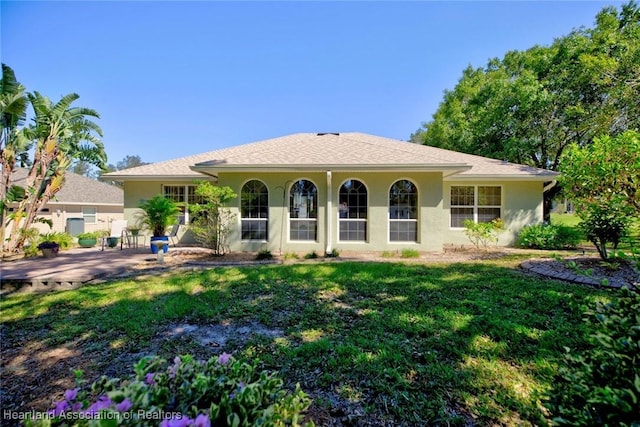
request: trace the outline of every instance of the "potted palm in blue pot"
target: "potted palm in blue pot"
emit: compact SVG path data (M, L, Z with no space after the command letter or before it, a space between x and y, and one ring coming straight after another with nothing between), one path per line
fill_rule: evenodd
M167 252L169 239L165 234L167 227L175 223L178 216L181 212L179 207L176 203L160 194L159 194L148 200L143 200L138 207L142 210L137 216L138 224L151 231L152 235L150 240L152 253L157 253L160 246L165 254ZM157 243L158 241L167 242L161 245Z

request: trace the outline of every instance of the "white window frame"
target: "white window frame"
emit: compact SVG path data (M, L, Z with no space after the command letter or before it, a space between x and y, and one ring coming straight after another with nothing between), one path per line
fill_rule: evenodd
M289 242L318 242L319 222L318 223L320 192L318 186L314 181L308 178L301 177L295 180L289 187L287 194L288 221L287 240ZM294 185L300 181L308 181L314 185L316 190L316 218L291 218L291 204L290 199L291 195L291 191ZM315 222L315 239L291 239L291 231L292 229L291 224L295 222L302 222L300 221Z
M370 192L366 183L360 179L354 178L345 179L338 188L337 196L336 200L338 200L337 218L338 228L337 234L338 242L347 244L354 243L356 244L361 243L367 243L369 240L369 214ZM363 185L366 192L366 218L355 218L341 217L340 200L341 190L347 181L357 181ZM343 240L340 238L341 234L341 229L342 223L346 223L350 222L365 222L365 240Z
M420 241L420 226L419 222L420 218L420 190L417 184L414 180L407 178L400 178L393 181L389 187L386 194L387 200L387 239L390 244L418 244ZM391 218L391 201L390 194L392 186L401 181L408 181L415 187L416 193L416 198L415 212L416 218ZM393 222L397 223L406 222L415 223L415 240L391 240L391 223Z
M84 224L97 224L98 222L98 211L97 207L93 206L83 206L81 209L82 215L83 221L84 219ZM87 220L87 217L93 217L94 221L92 222ZM93 210L93 214L86 213L86 210Z
M182 222L184 225L188 225L190 221L189 214L189 191L190 187L195 189L198 185L188 184L184 185L168 184L162 184L162 195L165 197L169 196L166 191L167 188L183 188L183 200L176 200L172 198L175 202L183 204L184 208L184 212L179 216L184 218Z
M462 208L473 209L473 222L478 223L479 216L478 211L483 208L495 209L499 209L500 213L497 218L501 218L504 210L504 193L502 185L461 184L457 185L451 185L449 189L449 228L459 230L464 228L463 226L457 227L452 226L452 208ZM452 191L454 187L472 187L474 200L472 205L453 205L451 195ZM500 188L500 205L479 205L479 187L485 187Z
M240 235L242 241L251 242L249 241L267 242L269 237L269 227L268 223L269 217L269 189L267 185L264 181L257 179L250 179L244 182L240 188L240 195L239 199L240 209ZM251 217L242 217L242 192L244 188L248 183L253 181L257 181L261 183L265 186L267 193L267 216L263 218L264 217L259 217L255 218ZM243 221L264 221L266 225L265 224L266 237L263 239L246 239L242 238L242 227Z

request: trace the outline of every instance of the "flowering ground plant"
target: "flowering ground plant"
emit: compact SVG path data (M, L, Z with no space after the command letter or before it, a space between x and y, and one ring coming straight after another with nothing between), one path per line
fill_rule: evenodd
M43 420L30 420L26 425L41 426L113 426L122 425L180 427L195 426L199 427L220 426L289 426L312 425L314 423L304 423L302 414L312 402L297 384L293 392L284 389L282 380L274 372L258 371L255 365L237 360L226 352L207 361L198 361L189 355L177 357L171 363L156 357L145 357L134 366L135 376L125 380L103 376L87 387L83 381L81 371L76 372L77 388L66 390L62 399L55 402L48 418Z

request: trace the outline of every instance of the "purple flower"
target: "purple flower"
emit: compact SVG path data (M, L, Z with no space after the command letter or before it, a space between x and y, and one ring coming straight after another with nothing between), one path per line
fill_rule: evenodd
M154 377L154 373L147 373L145 378L145 382L148 386L149 385L155 384Z
M125 412L129 411L133 405L129 398L127 398L115 406L116 411Z
M73 389L69 389L65 391L64 396L67 401L74 401L77 396L79 389L77 388Z
M60 400L62 401L55 402L54 415L54 416L58 416L63 412L69 409L69 405L67 401L65 400Z
M218 361L218 363L222 365L226 365L229 361L231 357L231 355L225 352L224 352L219 356Z
M177 418L173 418L165 419L161 422L160 427L188 427L194 421L189 418L186 416L182 416L184 417Z
M83 403L81 402L76 402L71 406L71 410L74 412L77 412L81 410L83 406Z
M240 391L242 391L246 386L246 384L242 381L238 383L239 392Z
M206 414L200 414L196 417L195 422L195 426L198 427L211 427L211 422L209 418Z
M109 408L112 404L113 403L109 398L108 396L104 395L103 395L99 397L97 401L90 406L89 405L88 412L90 413L94 413L99 411L103 409Z
M174 359L174 363L173 365L169 367L169 378L172 379L174 378L177 372L177 371L181 364L181 362L180 358L176 356Z

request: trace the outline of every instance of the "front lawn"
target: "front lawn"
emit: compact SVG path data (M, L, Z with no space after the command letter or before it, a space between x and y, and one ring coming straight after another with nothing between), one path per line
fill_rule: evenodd
M583 348L586 334L580 316L588 304L615 297L615 293L526 276L516 269L518 259L442 265L426 265L391 263L302 263L293 265L214 269L156 277L145 277L85 287L77 290L37 295L13 294L1 300L3 407L14 410L45 409L72 384L71 368L82 368L88 380L105 373L116 377L130 374L133 361L152 353L171 359L178 354L191 353L203 359L227 351L239 358L259 359L264 368L278 370L291 387L297 382L315 399L309 413L319 426L340 419L346 424L357 418L376 425L476 424L481 425L544 425L545 414L539 402L539 393L549 389L564 347Z

